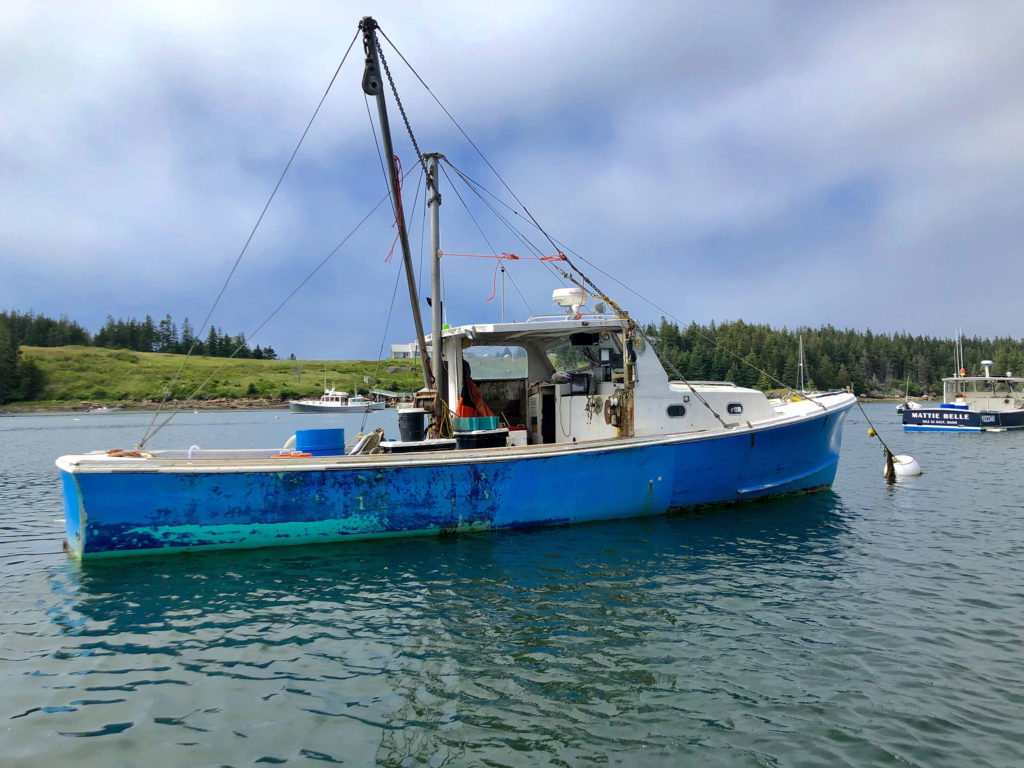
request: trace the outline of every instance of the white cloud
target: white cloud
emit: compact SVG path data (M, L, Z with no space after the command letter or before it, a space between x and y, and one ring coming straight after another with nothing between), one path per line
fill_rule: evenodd
M618 3L440 3L368 3L383 28L546 227L595 263L686 321L735 318L792 326L824 324L939 334L958 322L978 334L1020 333L1012 288L1024 275L1013 259L1024 162L1017 134L1024 112L1022 16L1013 5L904 4L652 3L626 10ZM364 11L334 3L8 4L0 17L0 306L94 319L107 314L201 315L228 271ZM383 190L358 83L363 63L360 41L238 276L244 306L226 304L220 324L232 332L252 327L359 219ZM395 271L382 263L393 236L380 215L374 228L334 260L300 295L301 306L264 332L277 349L307 356L375 356L378 343L366 329L310 331L313 299L331 302L319 319L378 316L389 299ZM482 181L484 173L395 53L386 51L423 150L442 150ZM490 292L493 266L450 264L449 304L461 314L501 312L482 301ZM1001 276L987 291L947 290L941 275L960 275L965 259L998 262ZM549 311L547 271L521 263L510 271L537 311ZM454 248L478 242L452 194L445 197L445 236ZM396 109L391 118L407 168L413 163ZM356 291L351 284L365 275L383 289ZM405 318L392 328L396 342L412 334ZM636 315L659 315L625 297ZM520 246L496 236L498 249Z

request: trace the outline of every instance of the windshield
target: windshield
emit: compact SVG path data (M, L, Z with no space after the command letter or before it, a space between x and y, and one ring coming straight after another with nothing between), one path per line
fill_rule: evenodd
M475 346L463 350L463 358L470 366L473 379L478 381L498 379L523 378L527 377L527 351L521 347L515 346Z

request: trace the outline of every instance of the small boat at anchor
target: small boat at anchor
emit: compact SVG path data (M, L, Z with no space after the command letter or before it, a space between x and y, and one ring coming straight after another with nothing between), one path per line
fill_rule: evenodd
M1001 431L1024 428L1024 377L1007 376L991 376L992 361L984 359L981 363L985 370L983 376L966 376L963 367L958 369L957 375L943 379L943 401L933 406L915 402L903 410L902 419L904 431L957 431L974 432Z
M386 408L386 403L370 400L361 395L350 395L346 392L337 390L333 388L326 388L321 398L311 399L289 400L289 408L292 413L365 413Z
M662 358L643 326L609 298L562 252L547 257L578 290L553 294L562 312L510 323L443 324L439 300L432 303L431 334L424 334L386 112L376 21L366 16L360 24L366 56L361 88L377 104L385 161L423 367L424 385L412 408L398 413L403 439L386 441L381 429L370 432L346 450L343 430L300 430L281 448L222 450L144 450L145 436L136 449L65 455L56 460L62 479L68 551L80 559L486 531L656 515L676 510L734 503L828 488L835 479L845 418L857 399L843 390L769 401L763 392L722 381L689 381ZM521 372L501 379L475 381L463 351L476 347L518 348L525 362ZM443 155L423 155L431 222L431 295L441 295L439 163ZM586 297L597 299L613 311L586 310Z

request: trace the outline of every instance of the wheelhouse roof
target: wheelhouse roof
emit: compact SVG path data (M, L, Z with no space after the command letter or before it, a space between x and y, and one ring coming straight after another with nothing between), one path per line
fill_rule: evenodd
M480 324L460 326L445 329L442 333L444 339L459 338L469 339L472 346L487 346L520 345L525 342L550 347L563 343L571 334L581 332L620 332L626 327L626 321L613 315L601 315L599 316L586 316L578 320L561 316L549 318L534 318L526 322L497 324ZM432 337L428 335L428 345Z

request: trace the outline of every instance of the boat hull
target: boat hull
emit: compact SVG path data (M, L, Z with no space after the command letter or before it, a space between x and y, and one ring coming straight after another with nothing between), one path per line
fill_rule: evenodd
M992 430L1024 429L1024 410L1000 411L980 411L947 407L919 408L913 409L904 409L902 423L905 431L949 431L980 432Z
M89 559L122 555L163 554L188 550L243 548L526 527L659 514L677 509L734 502L828 487L834 480L847 407L772 428L739 430L713 436L671 436L570 446L538 446L398 456L345 457L224 465L207 472L198 461L173 470L162 463L143 470L126 465L124 471L90 471L88 462L61 461L68 549L79 558Z
M323 405L315 403L305 403L297 401L290 401L289 406L290 412L297 413L365 413L377 410L383 410L385 406L383 403L368 403L356 405Z

